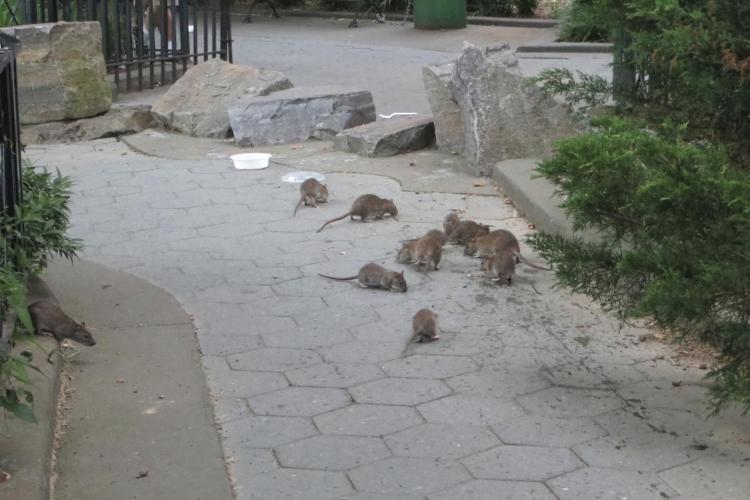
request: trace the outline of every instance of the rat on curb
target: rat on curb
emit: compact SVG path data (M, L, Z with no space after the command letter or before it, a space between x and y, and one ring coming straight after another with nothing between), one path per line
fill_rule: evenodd
M326 185L320 183L317 179L309 178L304 181L300 186L300 198L293 212L293 218L303 203L307 206L317 207L317 203L327 203L329 194Z
M59 342L68 339L86 346L94 346L96 342L92 335L86 328L84 322L80 324L65 314L59 306L59 302L48 286L41 278L34 276L29 279L27 286L27 308L31 318L35 334L40 335L45 333L50 334ZM48 357L48 362L55 351L53 350Z
M465 245L475 237L488 234L490 230L490 226L482 224L469 220L460 221L451 232L448 237L448 241L460 245Z
M349 277L335 277L322 274L317 274L324 278L340 281L347 281L357 279L360 286L364 288L381 288L395 292L407 292L407 285L403 272L399 272L391 271L375 263L369 263L361 267L357 275Z
M320 232L330 223L341 220L349 216L353 221L355 216L360 218L363 223L369 218L378 219L382 219L386 213L395 218L398 213L397 207L392 200L384 199L372 194L366 194L360 196L354 201L350 210L346 214L328 221L319 228L316 232Z

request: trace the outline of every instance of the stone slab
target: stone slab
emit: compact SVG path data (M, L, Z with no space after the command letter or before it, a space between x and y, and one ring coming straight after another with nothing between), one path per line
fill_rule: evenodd
M465 146L465 141L463 133L463 124L460 107L451 94L449 83L455 67L455 62L445 64L424 66L422 72L425 92L434 118L434 124L437 148L442 152L449 153L463 153Z
M313 138L331 138L342 130L375 121L375 108L370 91L343 87L329 86L313 86L311 87L298 87L277 92L269 96L245 97L229 105L228 112L232 130L237 144L244 146L259 146L297 142Z
M333 140L336 149L357 154L366 157L387 157L423 149L433 144L435 140L435 131L432 117L401 117L390 119L384 119L344 130L336 135Z

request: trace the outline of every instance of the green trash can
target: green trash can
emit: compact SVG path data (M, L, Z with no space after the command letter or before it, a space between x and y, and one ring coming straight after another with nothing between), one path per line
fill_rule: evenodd
M465 28L467 24L466 0L413 0L414 20L415 28L420 29L454 29Z

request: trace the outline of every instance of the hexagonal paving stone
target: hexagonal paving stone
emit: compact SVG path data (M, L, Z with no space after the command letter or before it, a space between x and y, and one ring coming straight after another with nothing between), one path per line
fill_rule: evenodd
M231 285L223 284L218 286L207 288L194 293L196 300L201 301L219 304L245 304L270 297L275 296L270 286L256 285Z
M282 417L254 416L236 420L223 425L222 430L227 441L227 445L238 452L248 448L270 448L318 434L310 418L292 417Z
M707 460L703 459L662 472L658 475L681 494L691 498L731 500L746 500L750 491L750 475L746 464L729 462L722 460Z
M202 346L202 354L212 356L224 356L232 354L262 348L264 345L260 336L254 335L228 334L215 334L199 330L198 337Z
M382 371L377 365L367 364L344 364L323 363L306 367L286 372L285 374L292 385L299 386L324 387L338 387L343 388L385 377Z
M341 283L325 279L318 276L310 276L284 282L273 286L274 291L280 296L298 297L307 296L317 296L322 297L335 292L340 291Z
M555 494L562 500L605 499L620 500L624 499L641 500L662 500L673 497L677 494L655 474L588 467L551 479L547 483Z
M265 344L269 347L310 348L327 347L347 342L353 340L350 334L344 329L320 330L308 330L294 326L294 328L272 333L262 335Z
M438 460L449 459L458 459L493 447L501 443L487 427L443 424L424 424L390 435L385 438L386 443L396 456L421 457Z
M378 320L378 316L372 308L365 306L360 306L356 308L337 308L331 307L323 309L312 310L294 314L295 321L301 328L311 331L315 330L324 331L342 330L352 326Z
M255 315L260 314L272 316L292 316L296 314L303 314L309 311L320 311L326 309L326 305L320 297L299 297L292 300L281 300L275 296L253 302L243 307L247 314L248 320Z
M524 446L507 446L503 445L462 460L475 477L486 479L519 480L524 481L542 481L566 472L574 470L584 465L571 451L565 448L532 447Z
M316 352L309 350L297 349L266 348L228 356L227 360L230 366L234 370L261 371L276 371L280 372L301 367L307 366L321 362L322 360Z
M645 376L633 366L617 364L601 365L591 365L580 363L567 363L546 369L543 373L552 384L558 386L599 389L610 389L622 385L642 381Z
M258 269L253 269L244 274L240 277L244 283L248 284L263 285L273 285L287 281L296 279L302 276L301 272L295 267L265 267ZM233 278L229 275L228 279Z
M422 420L413 408L400 406L368 405L355 404L332 412L314 417L314 422L323 434L334 434L372 436L380 436L408 428L421 423Z
M351 484L343 473L297 469L281 469L254 477L242 485L241 495L238 491L238 499L259 500L331 500L353 492Z
M706 407L707 391L705 387L684 384L676 387L672 385L672 381L660 380L650 380L644 382L627 385L618 390L619 394L629 401L638 403L651 408L665 408L689 410L699 412L704 411Z
M343 497L341 497L335 500L424 500L425 497L421 495L396 495L392 494L384 495L373 493L365 492Z
M353 341L327 348L317 350L328 362L339 363L377 363L400 358L405 348L405 343L391 342L375 342Z
M424 494L451 486L470 479L469 475L461 465L455 462L441 461L433 461L422 459L397 457L393 457L352 470L349 476L357 490L385 494Z
M288 387L288 382L281 374L277 373L242 371L231 370L223 358L204 356L203 363L208 383L214 393L219 396L230 397L247 397Z
M429 495L428 500L455 500L459 499L482 500L555 500L555 497L543 483L531 482L484 480L473 480L447 490Z
M441 379L470 372L476 369L477 365L469 357L463 356L435 356L421 355L417 354L402 359L390 361L382 365L383 370L390 376L397 377L432 378Z
M657 471L683 464L693 460L696 456L700 456L701 452L689 448L692 440L676 437L666 434L649 433L648 435L627 438L610 436L597 439L575 447L574 451L591 466L644 471Z
M276 449L277 455L281 464L286 467L327 470L346 470L389 457L390 453L381 438L334 435L327 435L323 436L316 436L300 441L288 444Z
M242 490L242 485L251 478L272 471L277 470L279 466L271 449L250 449L234 450L229 447L229 443L227 443L226 454L231 475L238 490Z
M500 369L492 369L485 368L481 370L450 378L445 382L458 393L470 394L487 397L511 398L521 394L526 394L541 390L550 385L534 370L520 370L508 371Z
M554 387L535 393L519 397L518 402L525 408L535 414L555 416L593 416L625 406L625 402L610 391L563 388Z
M547 417L539 415L531 415L516 419L492 426L496 434L507 444L559 447L568 447L600 437L606 436L607 432L598 425L593 419L584 417L573 418Z
M424 379L386 378L362 384L349 389L356 403L365 403L401 405L415 405L444 397L452 392L442 381Z
M522 407L510 399L488 398L476 396L455 394L445 398L418 406L418 410L428 422L438 423L474 425L489 425L520 417L526 413Z
M240 335L244 336L257 335L295 329L296 325L291 317L254 315L249 317L238 310L236 314L228 314L207 323L201 316L196 318L196 322L200 325L199 330L204 328L210 330L210 334Z
M312 416L349 405L351 400L347 392L341 389L304 387L292 387L249 398L248 402L253 413L257 415L302 416Z

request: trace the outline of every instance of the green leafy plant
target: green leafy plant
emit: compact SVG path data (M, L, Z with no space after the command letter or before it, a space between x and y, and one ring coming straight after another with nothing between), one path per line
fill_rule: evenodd
M544 257L554 264L559 282L575 291L588 295L625 320L648 317L665 329L675 332L679 338L691 338L712 346L718 353L717 364L708 375L713 379L712 400L716 412L732 401L740 402L746 412L750 409L750 261L747 250L750 246L750 176L731 167L724 150L712 146L698 147L676 137L666 139L632 121L619 118L608 118L593 121L599 131L559 142L556 157L540 164L538 172L553 182L564 196L563 204L578 229L592 229L602 235L601 241L592 242L539 232L529 242Z
M467 0L467 11L473 15L484 16L509 16L513 14L513 5L511 0Z
M42 271L51 253L71 259L81 247L81 242L65 235L70 223L69 205L71 181L58 173L52 174L45 169L36 169L27 161L22 168L23 201L12 216L6 213L0 213L0 232L3 238L3 245L0 249L0 332L0 407L10 414L29 422L34 422L33 406L33 394L26 388L30 383L29 370L35 370L30 352L25 351L15 355L11 349L13 341L29 334L33 329L25 301L25 283L29 277Z
M587 74L580 71L576 71L577 79L569 69L560 68L545 70L535 77L529 78L532 83L539 84L548 95L563 95L569 108L576 110L580 113L585 113L592 107L606 103L611 96L612 86L606 79L597 75Z
M517 13L522 16L533 16L539 4L539 0L513 0L512 3Z
M617 18L613 16L614 0L573 0L570 5L561 9L561 23L560 39L564 41L575 41L598 42L608 41Z

